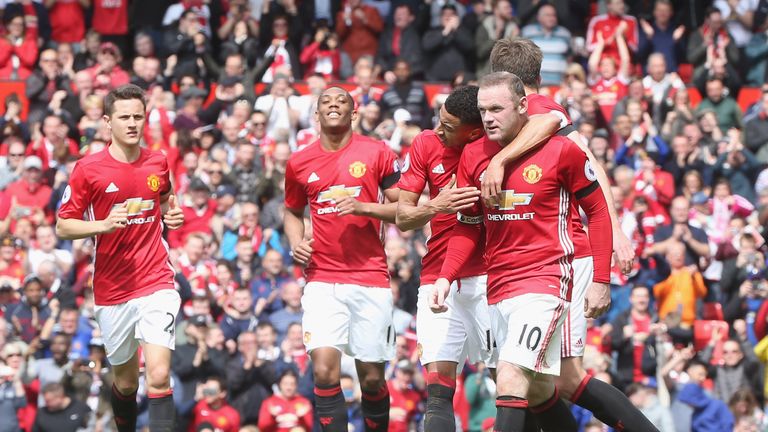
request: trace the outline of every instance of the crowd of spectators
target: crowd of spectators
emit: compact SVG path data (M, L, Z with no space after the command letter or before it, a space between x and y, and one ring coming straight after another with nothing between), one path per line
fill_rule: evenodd
M109 401L110 373L99 331L93 321L93 240L61 241L52 227L71 171L78 158L105 149L110 135L102 119L104 94L129 81L147 90L148 100L144 145L167 155L187 223L167 238L182 300L171 375L181 431L318 431L312 408L312 366L302 344L302 270L292 264L282 226L285 166L290 155L318 137L313 108L320 93L331 81L347 84L359 110L356 132L383 140L403 158L415 134L434 125L437 110L450 88L469 83L489 70L488 54L498 38L527 37L543 49L542 90L562 104L613 182L613 194L622 230L632 241L637 257L631 274L612 272L612 311L600 320L590 320L584 362L591 374L620 388L663 431L762 431L768 428L766 412L768 345L768 279L765 242L768 217L768 2L764 0L666 0L625 2L621 0L422 0L0 0L0 80L24 82L24 94L9 94L1 103L0 127L0 431L113 431ZM414 334L419 268L430 229L404 233L389 225L385 245L396 305L397 355L386 367L391 398L390 431L417 430L424 409L425 385ZM484 365L466 365L458 384L455 403L459 431L485 431L494 412L495 385ZM353 430L364 431L353 361L344 359L342 385ZM588 412L573 408L583 431L604 431ZM760 88L746 106L737 103L741 91ZM140 388L140 424L146 425L146 392ZM426 90L431 81L444 84L435 96Z

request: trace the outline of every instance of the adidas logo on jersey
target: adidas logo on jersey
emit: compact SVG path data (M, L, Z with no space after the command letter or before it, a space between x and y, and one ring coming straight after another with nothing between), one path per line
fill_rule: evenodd
M110 183L106 189L105 192L108 193L118 192L119 190L119 188L112 182L110 182Z
M432 173L439 174L444 174L445 172L445 170L442 163L440 163L432 169Z
M315 182L320 180L319 176L314 172L312 172L309 177L307 182L310 183Z

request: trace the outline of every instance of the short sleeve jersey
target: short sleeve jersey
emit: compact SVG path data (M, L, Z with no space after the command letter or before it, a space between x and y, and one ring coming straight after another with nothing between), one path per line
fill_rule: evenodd
M76 163L64 194L58 216L65 219L105 220L114 207L126 204L128 212L128 224L123 228L95 237L95 251L93 283L96 305L112 305L126 302L131 299L148 295L160 289L173 288L175 272L170 264L167 244L162 237L163 228L160 207L160 197L171 190L167 160L163 153L142 149L139 157L134 163L125 163L115 160L107 150L87 156Z
M456 173L462 149L451 148L445 147L433 130L425 130L414 138L411 149L403 164L402 173L399 184L399 189L419 194L428 186L430 199L435 198L439 193L441 189L448 185L451 180L452 175ZM428 251L422 260L421 285L432 284L438 278L445 255L452 230L457 220L455 214L439 214L430 220L430 228L431 234L427 242ZM485 274L485 265L482 245L479 245L462 268L457 277L461 278Z
M520 158L506 168L500 202L491 208L480 202L458 216L461 223L484 223L486 230L486 258L488 265L488 302L493 304L505 299L528 293L551 294L570 301L572 287L573 229L570 217L574 192L595 186L596 178L586 155L575 143L564 137L554 136L544 145ZM458 170L458 187L480 186L489 161L501 149L498 144L484 137L465 148Z
M528 103L528 113L532 115L539 114L546 114L551 113L556 115L561 118L560 129L572 124L572 121L564 108L553 100L540 94L531 94L527 95ZM591 256L591 247L589 243L589 239L585 231L575 200L571 212L572 224L574 225L573 240L575 251L575 258L581 258Z
M329 151L323 148L318 140L292 155L287 164L285 183L285 206L290 209L302 209L309 203L314 243L312 257L306 269L307 281L354 284L373 287L390 288L389 277L383 246L383 231L381 221L369 217L350 215L339 217L335 201L349 195L361 202L383 203L383 190L396 185L400 171L395 153L382 142L353 133L350 142L338 151Z

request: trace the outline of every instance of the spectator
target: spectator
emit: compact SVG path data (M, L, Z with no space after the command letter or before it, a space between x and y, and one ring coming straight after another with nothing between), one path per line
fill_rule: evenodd
M316 31L313 42L306 46L302 51L300 57L300 61L304 67L304 76L305 80L315 74L319 74L328 80L339 80L341 75L341 53L339 49L339 36L322 27Z
M23 168L25 145L23 141L17 137L8 137L3 144L8 150L8 152L4 159L5 159L5 163L0 168L0 190L5 190L8 185L20 179L23 172Z
M759 162L764 164L768 162L768 132L768 92L764 91L761 95L759 109L758 113L745 122L744 131L744 144L748 150L754 154Z
M522 37L530 39L542 50L543 56L541 68L541 86L547 86L560 85L568 67L568 56L571 50L570 48L571 34L569 30L558 24L557 10L552 4L542 4L539 8L537 14L537 23L525 26L522 30Z
M267 321L262 321L257 325L256 330L258 349L258 357L263 360L275 362L281 354L280 349L277 345L277 334L271 323Z
M36 235L37 247L30 247L29 251L28 260L29 267L33 274L37 272L42 262L49 260L54 262L61 273L68 273L73 265L73 257L70 251L56 248L57 243L57 239L54 228L49 225L42 225L36 228Z
M714 388L713 396L722 402L729 402L734 395L740 390L748 390L753 394L762 395L763 382L762 375L759 371L760 364L749 341L745 338L727 340L722 347L723 363L715 367L713 373ZM702 361L709 362L713 355L714 345L710 343L701 353Z
M58 44L64 43L75 44L80 44L85 36L85 9L91 6L91 0L67 1L63 1L49 0L44 3L48 9L48 13L52 29L51 40Z
M723 95L726 96L730 95L735 99L742 85L742 81L739 73L734 65L728 63L726 57L714 57L710 51L704 68L695 73L693 79L693 83L697 89L701 94L706 95L706 90L707 82L714 78L719 78L722 82L725 88Z
M656 382L654 378L649 386L638 384L633 384L628 387L625 393L632 403L636 407L643 413L660 432L675 432L674 423L669 408L661 404L656 393Z
M290 324L302 321L303 311L301 301L303 289L298 283L292 281L288 281L281 287L281 296L284 307L276 311L269 315L269 320L272 324L277 332L278 336L278 341L282 341L286 335Z
M754 187L754 181L755 175L760 165L751 151L745 148L742 142L740 130L731 128L728 132L728 138L727 142L722 142L718 151L718 156L714 166L714 172L716 176L721 176L725 178L729 181L733 193L742 196L752 203L756 202L756 197Z
M465 28L460 26L460 21L456 5L447 2L441 9L439 25L427 31L422 38L422 48L424 52L426 65L425 76L428 81L451 81L456 74L467 69L467 57L472 55L475 48L472 36Z
M373 69L369 67L358 67L355 71L354 79L358 86L350 92L350 93L358 107L362 108L367 106L370 102L380 102L382 95L384 91L381 88L373 86L374 80Z
M622 49L619 40L623 40L629 52L637 51L639 39L637 20L634 16L625 14L625 4L623 0L608 0L606 4L607 14L594 16L589 22L586 40L588 50L593 53L599 46L601 50L596 60L600 62L605 57L611 58L616 64L623 61Z
M86 32L83 45L80 52L75 55L73 67L76 72L82 71L95 65L97 60L96 59L101 43L101 35L93 29L88 29Z
M392 118L395 111L402 108L408 111L411 115L411 123L425 127L432 122L432 114L428 104L426 93L423 85L413 82L411 72L410 66L406 60L400 59L395 62L393 72L396 77L395 83L390 86L383 94L381 100L381 110L386 118Z
M378 50L379 36L384 28L384 23L375 7L365 4L360 0L346 0L343 12L339 11L336 17L336 31L341 41L341 47L350 57L352 64L356 63L359 58L364 55L374 56Z
M212 235L210 224L217 207L216 200L210 197L211 192L210 188L204 181L199 178L193 178L189 184L188 201L181 206L184 213L184 225L180 230L175 230L169 234L168 239L169 245L174 248L177 248L184 244L186 237L192 233L201 233L207 235Z
M290 36L294 32L300 33L300 29L293 29L297 24L296 20L289 22L289 17L278 15L271 22L271 32L264 31L264 26L268 23L263 20L261 33L263 42L262 43L265 50L262 56L267 68L262 78L262 82L268 83L272 83L278 74L298 80L302 77L300 65L299 52L299 45L294 42L296 36ZM264 40L264 34L271 34L271 39ZM270 2L263 2L267 4Z
M659 317L663 320L673 312L685 327L691 327L696 317L696 304L699 299L703 299L708 292L702 276L696 265L690 265L686 267L685 263L687 246L679 242L672 242L667 245L666 259L671 271L669 277L654 286L654 297L659 301Z
M766 75L768 71L768 22L762 26L756 26L756 31L752 36L745 48L744 52L746 59L745 63L750 65L745 77L746 85L753 86L761 86L765 81Z
M735 419L736 426L733 430L738 432L757 429L765 427L766 420L764 412L760 409L759 404L753 393L747 389L740 389L735 392L728 403L729 408Z
M250 333L254 332L258 323L258 320L253 311L253 301L251 293L247 288L239 288L234 291L230 301L231 307L226 309L226 313L221 322L221 328L225 338L227 346L230 352L234 352L240 335L246 332Z
M485 75L491 72L490 61L490 54L495 42L500 39L515 37L519 36L520 30L514 21L513 16L512 3L508 0L494 0L492 3L493 7L492 14L484 18L481 22L474 36L476 50L475 54L477 59L477 76Z
M38 44L37 19L31 2L23 5L24 15L7 13L3 17L3 23L7 31L0 40L0 79L9 80L26 80L30 75L34 67L38 52Z
M276 74L274 78L268 94L259 97L256 101L254 109L265 113L268 119L266 127L266 135L275 140L287 133L288 140L295 142L295 138L300 108L300 98L294 94L294 90L291 86L289 77L282 74Z
M617 385L622 389L633 383L648 383L648 378L643 368L642 359L647 350L646 340L659 325L649 311L650 295L649 289L641 285L636 285L632 288L629 300L631 306L629 310L620 314L612 323L611 347L617 354L616 366L617 370Z
M642 82L646 93L650 94L653 107L650 111L656 119L661 117L662 107L666 104L668 100L675 96L677 92L686 92L684 84L675 71L668 74L665 57L660 53L653 53L648 58L647 69L648 75L643 78Z
M71 88L70 78L62 73L58 58L58 54L53 49L46 49L41 52L38 62L38 67L26 80L26 88L25 92L29 103L29 107L28 122L32 125L41 121L45 115L50 104L56 102L61 103L66 97Z
M231 404L240 414L241 424L257 424L259 411L253 407L260 407L266 398L272 385L276 382L275 369L272 362L263 360L258 357L258 348L256 334L250 330L240 334L237 343L237 352L228 360L226 379L230 395L229 400Z
M0 366L0 415L3 420L0 423L0 431L5 432L17 432L21 430L19 424L16 413L27 405L25 389L21 380L16 370L4 363L6 359L10 354L9 350L4 348L3 358L3 362Z
M364 430L364 423L361 405L361 393L353 377L347 374L341 374L340 381L340 386L345 399L348 422L348 427L355 431Z
M227 403L227 393L225 381L216 376L211 376L202 384L198 386L198 391L195 398L198 402L195 406L190 431L199 431L206 424L211 430L215 424L215 429L224 432L236 432L240 430L241 419L239 413Z
M662 170L656 163L653 153L640 150L638 153L639 165L635 175L634 188L638 195L644 196L648 199L656 202L665 207L670 204L675 195L674 182L673 176L669 173ZM621 151L620 149L616 156L618 158Z
M496 386L487 369L484 364L479 363L477 372L470 374L465 380L465 394L470 407L470 418L468 428L470 432L484 432L488 427L482 427L485 423L485 419L494 416L495 410L495 396Z
M60 115L49 114L44 117L41 129L43 136L33 142L27 147L26 154L37 156L41 161L44 174L49 175L51 168L57 168L66 163L70 157L75 157L79 155L79 149L77 143L72 139L67 136L69 127Z
M630 54L626 42L622 33L617 31L615 38L615 43L618 47L618 60L611 56L602 56L603 51L606 46L602 33L598 33L594 49L589 58L589 80L592 92L604 119L612 119L614 108L620 99L626 96L630 66ZM611 0L611 3L623 3L623 0Z
M255 312L258 317L263 314L270 314L284 307L281 294L282 287L292 279L285 268L282 255L274 249L269 249L264 255L262 259L261 266L263 270L261 274L254 278L250 286L251 291L256 302L255 307Z
M258 253L263 237L263 232L258 223L259 213L258 205L252 202L241 202L240 209L241 223L224 233L221 244L222 257L226 259L243 258L239 256L240 251L236 250L239 243L243 241L247 242L252 254ZM246 282L241 280L242 283Z
M673 137L680 135L685 135L684 130L686 126L691 125L695 126L696 118L694 114L694 110L690 103L690 98L687 90L685 91L677 91L672 98L672 102L671 106L667 106L664 121L661 130L662 139L668 142L672 141ZM698 135L701 135L699 130Z
M297 385L298 379L295 373L289 369L282 373L277 382L278 392L268 398L262 403L259 415L258 427L261 432L288 432L296 430L311 431L313 426L313 411L311 402L297 393Z
M259 22L252 15L251 5L246 1L242 0L238 0L230 3L229 11L222 25L218 28L217 35L219 39L223 41L221 49L221 58L225 59L232 54L241 54L247 61L248 66L252 67L256 66L259 41L258 42L259 26Z
M288 142L282 141L276 143L272 152L264 156L264 170L257 184L256 193L262 203L276 197L280 197L284 195L284 182L287 163L291 155L291 147ZM269 242L270 236L265 236Z
M173 72L174 76L179 77L186 73L194 74L198 71L196 63L198 52L204 52L206 45L206 37L201 31L201 26L196 13L192 10L187 10L181 16L178 21L177 25L168 27L165 31L164 40L164 54L168 56L166 61L168 66Z
M681 24L675 27L673 20L673 3L669 0L657 0L653 7L653 23L640 18L640 24L638 56L642 61L655 53L659 54L665 59L666 72L670 73L678 70L678 65L684 57L685 42L684 38L686 30L685 26Z
M24 281L22 291L23 295L22 300L13 310L6 315L8 321L12 326L14 335L27 344L38 338L43 327L51 315L51 310L44 301L45 297L41 282L37 277L29 276Z
M408 360L402 360L397 363L395 371L395 377L387 382L391 399L390 418L390 430L396 432L406 432L412 428L417 417L424 411L424 407L421 402L422 398L418 390L413 388L413 378L415 370L415 366Z
M105 39L114 43L124 51L128 46L129 41L128 36L128 2L121 2L117 5L111 0L93 0L92 10L93 14L91 24L94 29Z
M754 14L757 8L758 2L750 0L729 1L725 0L716 0L713 6L719 9L726 21L725 25L728 31L732 36L737 47L744 48L751 38L754 21Z
M249 119L245 124L247 141L256 146L257 151L260 151L264 153L269 153L275 144L275 140L271 137L267 135L267 123L268 119L266 113L259 110L254 110Z
M682 387L677 396L678 401L690 407L693 411L693 415L690 421L690 430L693 432L699 432L732 430L734 421L733 417L725 403L719 400L712 398L706 394L700 382L690 382ZM698 363L688 368L700 369L695 373L706 376L706 370L703 364Z
M58 320L59 333L69 336L71 341L71 347L69 355L70 358L83 360L89 358L93 329L87 319L80 320L80 312L75 305L72 305L61 309Z
M60 383L68 370L72 369L72 363L68 357L70 352L71 340L68 335L58 334L53 336L50 345L51 357L37 360L28 359L25 365L27 370L23 377L24 381L28 383L36 378L39 381L40 389L51 383ZM41 392L38 398L38 407L43 407L45 403L45 392ZM28 351L28 355L33 354ZM34 343L29 345L33 347Z
M409 64L414 76L422 78L424 69L420 30L414 16L413 11L407 4L400 4L395 7L393 14L393 22L385 28L379 41L378 52L376 56L376 69L381 72L386 82L390 84L394 83L396 79L393 71L397 60L402 59Z
M91 410L84 402L71 398L65 394L64 388L59 382L51 382L42 386L42 397L45 401L45 405L38 410L32 430L35 432L76 432L87 426L91 415Z
M694 67L694 76L703 72L706 68L707 61L711 61L717 58L725 59L727 63L737 65L739 61L739 51L731 36L724 26L722 13L717 8L708 8L705 14L705 20L703 25L690 35L688 43L687 59Z
M711 253L708 241L708 237L704 231L691 225L689 221L690 203L685 197L675 197L670 206L671 224L658 227L654 235L655 244L646 249L643 253L644 256L658 254L656 261L659 266L657 270L661 278L665 277L669 272L664 260L661 255L667 254L671 245L681 242L685 245L685 258L683 266L698 265L700 258L709 258Z
M183 253L178 259L177 266L184 277L189 282L193 295L204 296L215 294L211 289L216 287L217 282L216 277L216 269L212 261L205 257L205 250L207 241L206 236L198 232L192 232L186 238L184 242Z

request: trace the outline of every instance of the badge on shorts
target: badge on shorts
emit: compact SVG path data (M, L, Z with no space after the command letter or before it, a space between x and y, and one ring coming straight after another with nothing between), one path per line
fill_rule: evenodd
M160 179L156 174L152 174L147 177L147 184L149 188L152 192L158 192L160 187Z
M311 339L311 332L308 332L308 331L304 333L303 341L305 345L310 343Z
M360 161L357 161L350 164L349 168L349 172L353 177L357 178L361 178L366 172L366 165Z
M534 184L540 181L542 174L542 170L539 166L535 164L531 164L524 168L522 175L525 181L530 184Z

